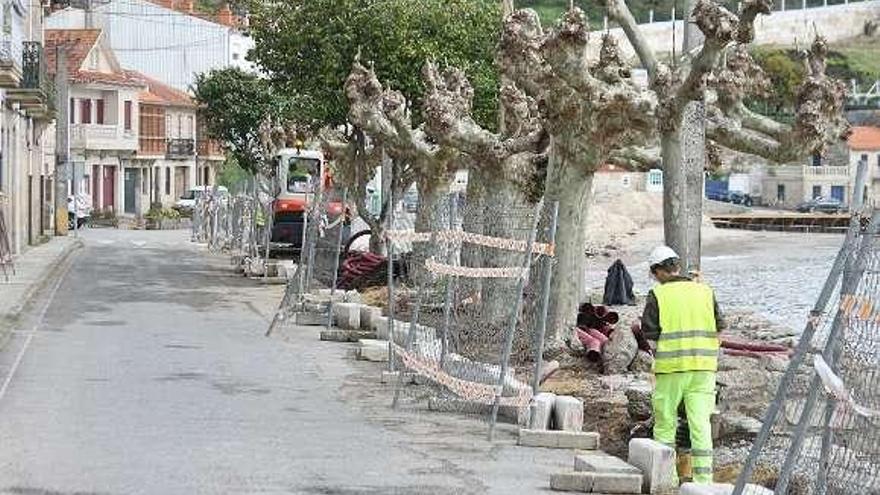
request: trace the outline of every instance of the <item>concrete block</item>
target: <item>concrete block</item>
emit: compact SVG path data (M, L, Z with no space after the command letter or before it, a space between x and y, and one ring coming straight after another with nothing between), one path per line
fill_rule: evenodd
M363 339L376 339L376 332L359 330L349 330L331 329L321 331L320 336L320 340L324 341L345 342L356 342Z
M583 430L584 414L584 406L582 400L569 396L557 396L553 406L553 412L555 429L565 431L570 431L579 432Z
M316 313L306 312L304 313L297 313L295 321L297 325L306 326L323 326L327 324L328 320L326 315Z
M642 474L600 473L594 473L593 477L592 492L606 494L639 494L642 488L643 478Z
M383 370L380 379L380 383L388 383L394 385L397 383L400 371L393 371ZM415 383L417 375L411 372L404 372L404 378L403 383L408 384Z
M551 448L577 449L584 450L595 450L599 448L599 434L594 432L572 432L562 431L521 429L519 432L519 446Z
M550 430L551 424L553 406L557 398L555 394L547 392L543 392L534 396L529 406L530 412L529 429L536 430Z
M388 342L384 340L363 339L359 341L360 347L359 345L358 359L376 362L387 362L389 357L388 354Z
M375 330L375 319L382 316L381 313L381 309L377 307L368 305L361 305L360 323L363 330Z
M580 453L575 456L574 465L574 471L579 472L609 473L616 474L628 474L641 475L640 469L618 458L601 451ZM641 481L639 487L637 492L641 492Z
M359 304L353 303L337 303L332 306L334 319L336 326L343 329L352 330L360 329L360 323L361 309Z
M643 493L654 494L664 493L676 488L674 474L676 467L676 457L674 449L650 439L639 438L630 440L629 447L628 463L640 469L643 475Z
M378 338L388 340L389 335L388 322L388 318L384 316L376 316L372 321L372 328L377 334Z
M557 491L569 491L589 493L593 491L593 477L592 473L564 472L566 473L556 473L551 475L550 484L551 489Z
M706 484L686 483L681 486L680 495L731 495L735 486L731 484ZM757 485L747 484L743 491L743 495L772 495L774 491Z

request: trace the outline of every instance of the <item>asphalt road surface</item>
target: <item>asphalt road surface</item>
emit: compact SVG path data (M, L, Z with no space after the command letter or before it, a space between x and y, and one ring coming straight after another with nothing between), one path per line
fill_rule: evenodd
M399 411L390 410L391 390L378 382L379 365L352 361L348 345L318 342L316 329L288 328L273 339L262 337L281 289L261 286L234 274L225 257L216 256L188 242L186 232L84 231L85 247L39 295L0 354L0 493L29 495L204 494L520 494L549 492L549 473L571 466L572 453L515 447L513 427L502 428L495 443L485 441L486 425L474 419L424 412L424 399L410 393Z

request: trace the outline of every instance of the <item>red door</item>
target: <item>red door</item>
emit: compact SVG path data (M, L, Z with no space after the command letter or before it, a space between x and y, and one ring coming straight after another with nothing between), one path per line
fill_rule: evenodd
M115 195L115 179L116 171L115 167L110 167L104 166L103 189L103 202L105 209L108 208L115 211L115 205L114 201Z

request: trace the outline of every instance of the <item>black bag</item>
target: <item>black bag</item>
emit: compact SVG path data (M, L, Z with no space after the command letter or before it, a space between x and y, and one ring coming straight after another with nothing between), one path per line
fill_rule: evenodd
M605 285L603 301L603 305L630 305L634 304L635 300L633 292L633 282L631 277L622 261L618 259L609 267Z

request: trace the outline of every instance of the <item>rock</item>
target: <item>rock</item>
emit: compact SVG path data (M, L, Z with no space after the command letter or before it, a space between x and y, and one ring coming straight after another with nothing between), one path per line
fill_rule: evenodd
M630 418L636 421L644 421L650 419L653 415L653 405L652 401L653 387L648 381L637 381L630 384L627 388L625 392L628 401L627 408Z
M602 359L604 366L604 372L607 374L620 374L627 373L630 365L633 361L638 350L638 345L635 337L631 330L624 328L620 328L611 333L610 339L605 345L602 352Z
M762 425L761 421L739 413L733 412L729 412L720 415L719 420L719 436L726 440L737 440L741 439L752 440L757 436L761 429Z
M629 368L631 372L645 373L649 373L653 371L654 359L649 352L639 350Z

